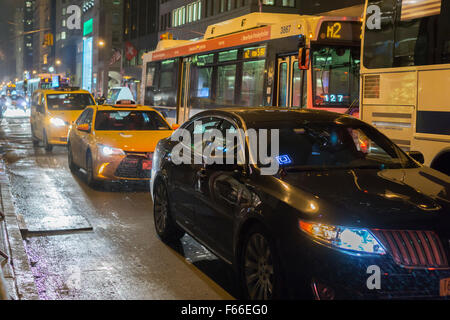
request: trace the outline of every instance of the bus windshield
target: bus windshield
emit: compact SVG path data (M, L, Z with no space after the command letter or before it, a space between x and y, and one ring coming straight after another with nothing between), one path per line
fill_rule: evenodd
M313 87L313 103L316 107L339 106L346 107L351 105L358 99L359 85L360 47L324 46L318 46L312 49Z

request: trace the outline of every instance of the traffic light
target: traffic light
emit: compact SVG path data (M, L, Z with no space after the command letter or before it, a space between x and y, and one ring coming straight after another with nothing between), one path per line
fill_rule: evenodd
M52 46L54 45L54 41L53 34L51 33L49 33L44 35L44 41L43 45L46 46Z

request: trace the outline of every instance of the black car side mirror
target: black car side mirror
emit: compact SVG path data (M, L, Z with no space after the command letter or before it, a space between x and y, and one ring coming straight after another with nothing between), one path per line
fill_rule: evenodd
M420 151L411 151L407 152L407 154L416 161L420 163L420 164L424 164L425 161L424 156Z

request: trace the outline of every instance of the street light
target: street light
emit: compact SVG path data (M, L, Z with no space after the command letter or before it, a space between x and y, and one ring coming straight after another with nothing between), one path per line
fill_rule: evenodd
M56 65L59 65L57 66L61 65L62 61L61 63L61 60L56 60Z
M102 48L106 45L105 41L103 40L99 40L98 42L98 46Z

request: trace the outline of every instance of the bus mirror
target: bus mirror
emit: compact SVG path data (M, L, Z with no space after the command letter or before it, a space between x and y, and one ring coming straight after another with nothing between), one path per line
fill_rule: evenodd
M298 58L299 62L298 65L300 70L308 70L309 68L310 58L310 49L306 48L300 48L299 50L299 54Z

